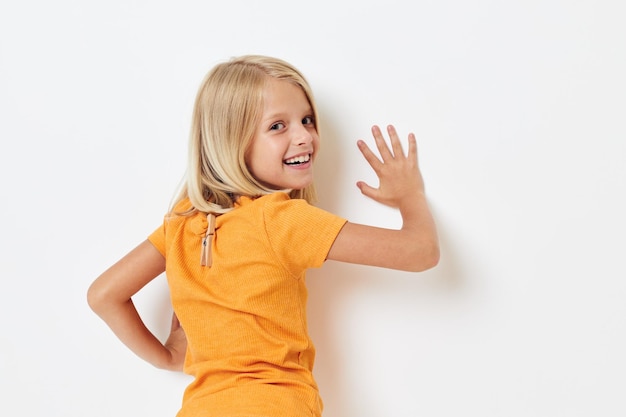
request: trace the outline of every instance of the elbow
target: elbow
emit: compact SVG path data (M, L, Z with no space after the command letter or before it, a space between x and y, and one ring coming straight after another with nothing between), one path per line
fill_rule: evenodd
M438 242L433 242L425 247L421 247L416 255L417 256L412 257L413 261L408 267L407 270L411 272L423 272L433 268L437 266L440 260L440 250Z
M427 261L423 270L426 270L431 269L435 267L439 264L440 258L440 249L438 244L434 244L430 251Z
M88 289L86 294L87 302L92 311L97 313L100 308L102 304L102 296L95 283L93 283Z
M100 316L103 312L105 310L106 306L110 304L110 299L108 296L106 289L97 279L88 289L86 295L87 303L93 312Z

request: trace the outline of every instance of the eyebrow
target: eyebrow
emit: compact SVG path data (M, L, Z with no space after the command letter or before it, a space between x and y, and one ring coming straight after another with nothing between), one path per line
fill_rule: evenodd
M267 121L278 118L283 118L288 111L279 111L281 112L276 112L272 113L267 116L263 116L262 120ZM307 106L306 110L302 111L303 115L313 115L313 110L312 106Z

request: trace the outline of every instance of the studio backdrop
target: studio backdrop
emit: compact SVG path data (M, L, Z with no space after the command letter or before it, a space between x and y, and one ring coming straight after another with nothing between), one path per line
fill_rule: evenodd
M525 417L626 416L626 269L624 265L626 150L626 16L624 3L615 0L425 1L119 1L97 2L28 0L0 3L0 122L1 248L0 416L35 417L175 416L189 376L156 369L134 356L87 306L86 289L97 276L150 234L161 222L184 172L193 99L203 77L213 65L238 55L255 53L280 57L298 66L312 85L320 112L321 152L315 164L319 206L355 222L393 228L402 226L399 213L362 196L354 183L361 179L376 185L376 177L356 147L358 138L373 144L369 127L394 123L405 142L408 132L415 132L427 194L439 228L442 254L439 266L421 274L329 262L308 274L310 332L318 350L315 371L328 417ZM161 338L167 338L171 308L164 275L139 293L134 301L148 325Z

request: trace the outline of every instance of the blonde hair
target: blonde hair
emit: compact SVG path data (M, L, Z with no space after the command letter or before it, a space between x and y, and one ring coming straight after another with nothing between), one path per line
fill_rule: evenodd
M200 87L195 100L189 144L189 158L185 181L171 208L188 197L193 207L186 214L198 211L206 213L222 214L232 209L238 196L256 197L280 191L288 193L291 198L300 198L314 203L316 195L313 183L302 190L276 190L267 188L254 178L245 163L245 154L252 140L261 116L263 105L263 93L268 76L294 83L302 89L312 108L316 128L319 132L317 111L310 86L303 76L295 67L280 59L258 55L245 55L217 65L206 75Z

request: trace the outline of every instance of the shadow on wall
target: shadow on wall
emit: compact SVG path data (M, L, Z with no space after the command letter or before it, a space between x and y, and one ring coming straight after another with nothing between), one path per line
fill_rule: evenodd
M332 116L323 112L323 108L319 108L320 118L325 121L320 130L320 145L319 154L315 161L314 171L316 188L318 193L319 204L315 204L333 213L337 213L338 203L342 195L341 182L336 179L344 177L345 166L342 162L344 156L341 151L341 140L342 135L332 122Z
M436 268L422 273L407 273L334 262L328 262L323 268L309 271L307 275L307 285L309 290L308 313L309 329L318 352L314 373L321 390L326 409L333 410L333 415L351 415L356 410L368 407L363 404L352 404L355 398L353 385L345 375L353 372L354 364L347 364L353 354L345 344L346 333L351 333L353 329L345 329L342 324L355 322L350 319L359 313L347 309L359 304L358 298L370 299L377 298L382 302L371 308L376 309L396 300L398 305L407 305L412 303L415 307L403 312L408 314L398 318L398 322L404 323L408 326L423 319L420 315L429 316L436 314L428 310L441 308L432 305L433 300L463 297L467 290L460 266L456 262L454 243L448 239L449 235L440 227L441 260ZM362 377L367 378L367 367L363 366ZM379 384L387 384L392 381L380 381ZM362 327L367 328L368 324L363 322ZM368 401L361 397L360 401Z
M455 255L457 249L443 225L438 223L441 251L441 261L434 269L421 273L408 273L329 261L323 268L309 271L307 275L307 285L309 290L308 317L310 332L318 351L315 373L327 411L333 409L333 415L350 415L356 410L368 406L351 404L354 388L348 379L343 377L347 372L345 359L352 355L342 343L342 335L349 330L341 327L346 315L352 316L355 312L346 311L356 297L379 297L391 302L410 300L416 307L408 312L417 320L420 314L424 314L424 307L420 308L420 300L462 295L465 290L462 268L457 264L460 257ZM325 125L323 135L323 158L316 171L318 190L324 209L335 212L342 198L341 182L336 180L344 174L338 132L332 125ZM402 317L401 320L411 322L412 317ZM433 206L434 215L437 219L436 210Z

